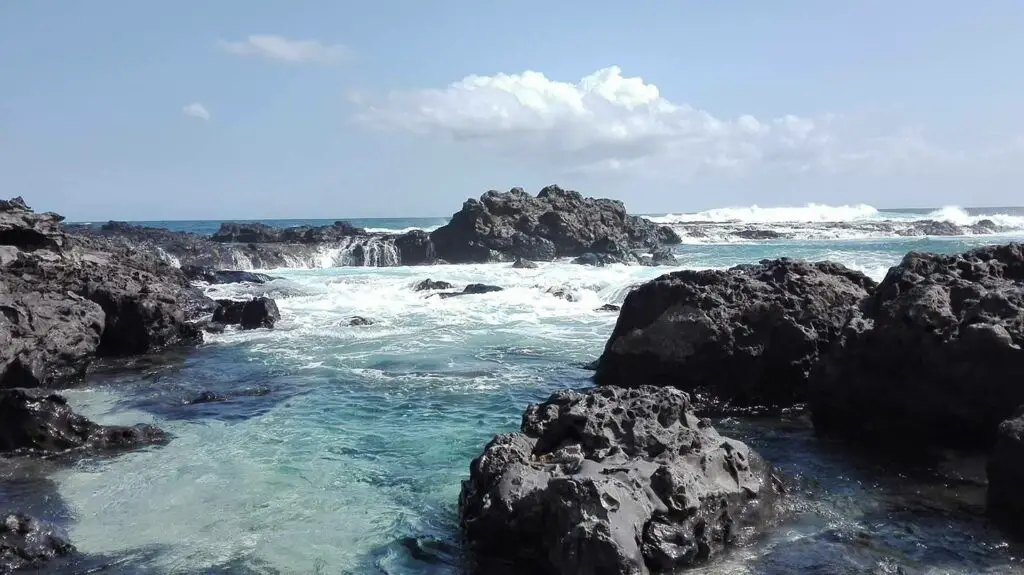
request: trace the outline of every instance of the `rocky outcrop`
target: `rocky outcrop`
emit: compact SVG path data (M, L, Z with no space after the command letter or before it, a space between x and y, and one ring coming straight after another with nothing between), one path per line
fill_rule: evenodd
M1024 407L1020 407L1014 416L1000 424L996 441L988 462L988 480L987 513L994 521L1019 535L1024 535Z
M223 223L218 231L213 234L210 239L215 242L228 243L281 243L318 244L338 241L347 237L367 234L364 229L356 227L345 221L338 221L328 226L301 226L282 228L259 223Z
M519 432L495 437L471 466L470 479L463 484L459 509L462 529L479 573L580 573L625 574L668 573L703 563L755 530L770 512L778 490L768 465L743 443L719 436L707 420L698 419L692 412L686 394L675 389L646 387L637 389L606 387L583 391L557 391L544 403L528 407Z
M58 453L76 449L94 449L99 450L126 449L148 444L165 442L166 437L160 429L150 425L141 425L133 427L113 426L101 426L72 411L62 396L37 390L6 389L0 391L0 453Z
M0 574L26 570L41 570L52 564L56 559L69 556L75 552L74 546L52 525L20 513L8 513L0 515Z
M232 325L238 325L244 330L264 328L272 329L281 316L275 301L271 298L263 297L258 297L248 300L217 300L217 308L214 313L211 320L213 324Z
M478 284L468 284L462 291L454 292L445 292L437 293L438 296L443 299L468 295L490 293L500 291L504 291L502 287L476 283Z
M415 266L439 263L434 245L429 234L422 230L413 230L394 237L394 244L398 251L401 265Z
M213 307L211 301L190 285L182 273L151 253L134 251L122 241L66 234L60 226L61 217L54 214L36 214L17 199L0 205L0 221L4 242L0 250L0 387L31 387L54 384L79 377L95 356L127 356L154 351L173 345L201 341L201 335L191 320Z
M248 283L261 284L274 280L271 276L265 274L246 271L234 270L217 270L207 267L188 265L190 266L182 266L182 271L187 278L193 281L200 281L212 284Z
M444 281L435 281L429 278L428 278L414 285L414 291L423 291L444 290L451 289L454 287L451 283Z
M866 305L863 314L851 320L812 378L811 403L816 430L858 441L887 445L906 444L971 448L991 446L1001 421L1010 417L1017 406L1024 404L1024 388L1019 381L1024 365L1024 244L985 247L954 256L911 252L887 274Z
M785 407L806 400L808 375L821 353L826 351L875 285L867 276L830 262L811 263L782 259L738 266L728 270L682 271L667 274L642 285L627 296L612 334L601 357L595 377L599 385L639 386L644 385L673 386L693 393L703 408L712 404L725 407Z
M585 198L577 192L564 190L556 186L547 186L535 198L517 187L506 193L489 191L478 200L467 200L460 211L453 215L448 224L434 231L431 235L438 256L451 263L462 263L516 260L549 261L557 257L577 257L589 252L605 253L601 241L607 240L627 249L653 249L664 243L677 243L681 240L670 228L658 226L646 219L627 214L622 203L614 200Z

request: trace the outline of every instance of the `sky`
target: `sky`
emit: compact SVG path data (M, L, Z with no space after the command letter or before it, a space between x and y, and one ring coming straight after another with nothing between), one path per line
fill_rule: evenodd
M486 2L463 0L344 2L329 0L181 0L177 2L10 0L0 2L0 197L21 195L36 209L57 211L74 220L449 216L466 198L518 186L533 192L552 182L590 196L620 198L633 213L689 212L718 207L870 204L878 207L999 206L1024 204L1024 72L1024 3L1017 0L773 0L613 2L609 0Z

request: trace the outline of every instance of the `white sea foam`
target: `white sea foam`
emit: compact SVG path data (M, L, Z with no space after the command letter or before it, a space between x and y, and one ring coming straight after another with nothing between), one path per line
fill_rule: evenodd
M373 227L365 228L366 232L372 233L393 234L398 235L408 233L414 231L421 230L429 233L443 226L440 223L439 225L419 227L391 228L381 227Z
M648 217L654 222L667 224L693 222L732 222L755 223L816 222L842 222L878 219L879 212L875 207L865 204L833 206L813 203L798 207L767 207L763 208L758 206L722 208L693 213L672 214Z

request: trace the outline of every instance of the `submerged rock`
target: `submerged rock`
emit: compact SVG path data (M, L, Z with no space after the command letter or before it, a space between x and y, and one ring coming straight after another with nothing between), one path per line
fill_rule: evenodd
M843 436L854 441L893 447L904 445L943 447L986 448L993 444L1000 422L1010 417L1017 406L1024 404L1024 387L1021 382L1024 364L1024 244L1010 244L976 249L962 254L943 255L912 252L890 270L867 303L862 317L853 317L813 374L810 399L815 427L820 432Z
M861 273L830 262L812 263L783 259L734 267L728 270L682 271L664 275L633 290L626 298L614 330L604 349L595 378L599 385L639 386L644 385L674 386L694 393L704 400L736 407L757 406L786 407L806 399L808 373L822 352L828 349L875 283Z
M515 269L535 269L539 267L535 262L521 258L517 258L512 266Z
M661 248L653 251L651 253L650 265L657 266L676 266L680 264L674 254L668 248Z
M83 448L106 450L111 449L126 449L153 443L162 443L166 439L162 430L150 425L140 425L132 427L99 425L72 411L62 396L37 390L8 389L0 391L0 453L21 452L56 453Z
M604 304L594 311L605 312L616 312L620 311L621 307L617 305L613 304Z
M414 291L423 291L442 290L451 289L454 287L451 283L444 281L435 281L429 278L420 282L413 287Z
M573 294L573 292L567 289L563 288L550 288L545 292L557 298L562 299L569 302L573 302L577 301L577 296Z
M231 270L216 270L212 268L199 266L182 266L182 271L188 279L195 281L203 281L212 284L249 283L261 284L274 280L271 276L264 274L245 271Z
M470 480L464 481L460 498L460 522L478 573L583 573L628 574L666 573L703 563L752 532L773 506L777 490L769 466L743 443L720 436L708 422L693 415L686 393L670 388L625 388L605 387L583 391L556 391L546 402L528 407L519 432L495 437L471 466Z
M1024 406L1016 412L1014 417L1005 421L999 426L997 439L988 464L988 480L987 513L994 521L1019 535L1024 535Z
M448 298L474 294L479 294L490 293L500 291L504 291L502 287L476 283L478 284L469 284L460 292L444 292L435 294L442 298Z
M679 243L679 239L670 228L660 227L646 219L627 214L622 203L614 200L585 198L577 192L564 190L556 186L547 186L535 197L516 187L506 193L490 190L478 200L467 200L460 211L453 215L449 223L434 231L431 236L439 257L454 263L463 263L518 259L538 261L549 261L557 257L576 257L593 250L594 243L604 238L628 247L651 249L663 243Z
M353 316L348 322L348 326L366 326L373 325L374 321L370 319L360 316Z
M57 558L72 555L75 551L74 546L53 525L20 513L0 514L0 573L10 573L15 571L44 569Z

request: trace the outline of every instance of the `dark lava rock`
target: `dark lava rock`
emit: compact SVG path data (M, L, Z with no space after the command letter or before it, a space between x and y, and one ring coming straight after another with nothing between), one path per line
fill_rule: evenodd
M1024 363L1024 244L982 247L956 256L911 252L887 274L866 305L863 315L851 319L838 340L813 373L810 398L816 430L842 436L854 441L893 447L910 444L919 447L990 448L1001 422L1010 417L1017 406L1024 404L1024 385L1020 385Z
M226 329L226 325L224 323L220 323L211 321L203 325L203 330L208 333L215 334L223 333Z
M418 265L427 265L437 263L438 259L435 248L429 233L422 230L413 230L395 237L394 243L399 253L401 264L409 266Z
M570 291L566 289L562 288L550 288L545 292L557 298L565 300L569 302L573 302L577 301L576 296Z
M242 314L246 301L240 301L224 299L216 301L218 307L214 312L212 318L212 322L216 324L229 325L240 325L242 318Z
M997 439L988 464L988 480L987 513L994 521L1020 535L1024 535L1024 406L1017 411L1014 417L1005 421L999 426Z
M265 297L258 297L246 302L242 310L242 314L240 324L243 330L247 330L261 328L273 328L275 324L280 318L280 314L276 303L273 299Z
M728 270L682 271L664 275L633 290L626 298L613 333L607 343L595 378L599 385L639 386L644 385L673 386L696 393L699 400L734 407L761 406L786 407L806 399L808 373L822 352L826 351L875 284L863 274L830 262L811 263L782 259L735 267Z
M223 223L218 231L209 238L214 242L229 243L288 243L313 244L339 241L343 238L359 235L366 235L365 230L355 227L348 222L338 221L331 225L314 227L310 226L300 226L285 228L280 228L259 223Z
M481 294L502 291L505 289L501 287L476 283L478 284L469 284L460 292L446 292L438 293L437 295L442 298L448 298L474 294Z
M262 284L273 280L274 278L265 274L244 271L232 270L215 270L209 267L195 266L182 266L182 271L188 279L195 281L203 281L212 284L249 283Z
M668 248L661 248L651 251L651 257L650 264L654 266L675 266L679 265L678 261L674 254Z
M780 233L772 230L756 229L735 230L732 235L739 238L750 240L775 240L784 237Z
M373 325L374 321L364 317L360 316L353 316L348 322L348 326L366 326Z
M620 306L612 304L605 304L595 310L595 311L606 312L617 312L621 310Z
M240 325L244 330L263 328L272 328L281 317L275 301L271 298L263 297L258 297L248 300L241 301L231 300L217 300L217 308L214 313L211 321L216 324L233 325Z
M513 264L512 267L516 269L535 269L539 267L535 262L521 258L517 258Z
M74 546L52 525L20 513L7 513L0 516L0 573L8 573L24 570L41 570L57 558L69 556L75 552Z
M614 200L585 198L577 192L564 190L556 186L547 186L535 198L517 187L506 193L490 190L478 200L467 200L460 211L453 215L449 223L430 234L438 256L453 263L483 262L518 258L536 261L549 261L557 257L577 257L591 250L593 244L604 237L627 247L651 249L663 243L678 243L679 239L671 229L660 227L646 219L627 214L622 203Z
M66 234L60 226L61 217L54 214L36 214L17 199L0 203L0 387L31 387L64 383L78 378L96 356L126 356L155 351L168 346L201 341L201 334L192 321L212 308L213 303L191 285L182 273L151 252L136 252L121 242L99 237Z
M72 411L62 396L44 392L40 390L8 389L0 391L0 453L19 452L56 453L78 448L101 449L126 449L148 444L165 442L165 435L161 430L151 425L140 425L132 427L114 426L101 426Z
M703 563L753 532L774 506L777 490L769 465L743 443L720 436L707 421L695 417L685 393L675 389L646 387L635 389L605 387L583 391L556 391L546 402L526 408L520 432L496 436L471 466L469 481L464 481L460 498L460 522L478 573L563 573L640 574L669 572Z
M414 291L426 291L452 289L454 287L451 283L443 281L434 281L428 278L415 285Z

